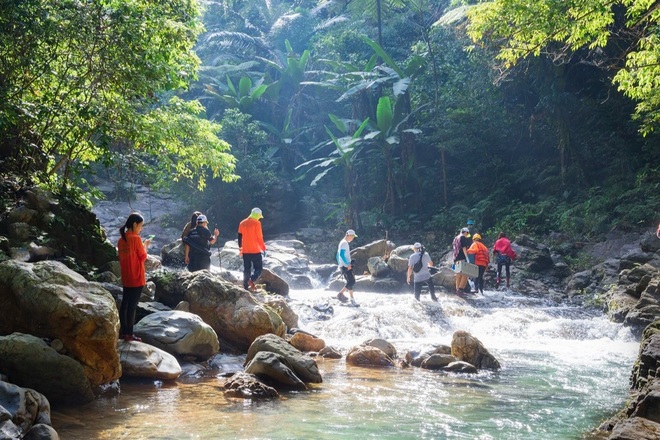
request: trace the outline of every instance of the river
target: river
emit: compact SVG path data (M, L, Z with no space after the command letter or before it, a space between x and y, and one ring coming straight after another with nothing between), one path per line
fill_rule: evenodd
M588 432L623 406L628 394L628 379L640 344L626 328L611 322L599 311L558 304L543 299L524 297L511 292L486 291L484 295L465 299L440 293L440 303L431 303L427 294L417 303L411 294L383 294L356 292L359 308L340 306L323 290L293 291L289 294L300 317L300 327L325 339L327 343L345 351L353 345L374 337L386 339L403 355L408 350L418 351L435 344L450 344L453 331L465 330L477 337L502 364L502 370L469 375L429 371L417 368L394 369L348 367L344 360L318 360L324 383L310 385L309 391L284 393L278 400L254 401L224 397L221 387L225 379L217 370L200 379L183 379L171 384L155 381L123 381L120 396L98 399L83 407L53 409L52 422L62 439L361 439L580 439L593 438ZM320 320L311 306L331 304L335 312L330 319ZM239 363L244 358L227 356L227 362Z

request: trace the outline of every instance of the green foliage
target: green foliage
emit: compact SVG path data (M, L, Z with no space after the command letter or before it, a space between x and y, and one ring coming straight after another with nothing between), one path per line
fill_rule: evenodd
M0 68L3 83L0 89L0 134L2 138L29 137L34 144L19 143L10 147L10 156L19 156L34 150L39 151L40 180L54 186L59 180L65 187L76 171L96 161L112 159L111 151L141 149L164 160L161 172L173 174L175 178L196 178L200 185L204 184L203 174L207 165L216 175L231 179L232 164L226 155L216 153L227 148L213 133L218 129L200 118L202 107L197 103L185 103L161 95L163 91L182 89L194 77L199 61L192 49L196 37L202 29L197 3L189 0L155 1L151 0L78 2L67 0L3 0L0 4L0 58L4 60ZM199 153L214 153L209 161L203 163ZM194 143L202 143L201 148L192 148ZM161 161L156 159L151 166L159 166Z
M494 42L498 48L497 56L506 70L525 58L547 54L555 60L565 59L583 51L589 61L605 64L609 67L616 62L603 62L603 47L612 51L611 41L615 40L620 49L611 56L625 60L625 65L618 67L613 80L624 94L637 101L636 116L643 121L642 132L647 134L654 130L660 120L660 96L657 85L660 81L660 40L657 34L660 17L655 3L647 0L595 0L591 1L575 0L564 1L542 0L531 3L524 0L497 0L478 4L469 13L470 18L469 33L474 40ZM628 20L617 19L617 12L622 8ZM622 34L628 35L627 41L618 37Z

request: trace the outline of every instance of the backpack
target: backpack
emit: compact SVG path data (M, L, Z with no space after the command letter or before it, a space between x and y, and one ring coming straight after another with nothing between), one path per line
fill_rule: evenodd
M459 234L454 238L452 246L453 246L453 257L455 260L458 256L461 249L461 239L462 235Z
M420 252L420 257L418 261L413 265L413 272L417 273L420 272L423 266L423 262L424 250L423 247Z

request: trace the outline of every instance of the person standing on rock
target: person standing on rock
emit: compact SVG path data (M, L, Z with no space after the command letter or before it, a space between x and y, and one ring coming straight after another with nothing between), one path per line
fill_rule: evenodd
M461 262L467 262L467 251L472 241L468 238L469 232L469 228L463 227L457 236L453 239L453 254L454 264ZM468 284L468 276L462 273L456 272L455 279L456 294L460 295L466 292L464 290Z
M238 233L238 237L239 255L242 255L243 261L243 287L252 291L256 290L255 282L259 277L263 269L263 258L266 254L266 246L263 239L262 226L259 220L263 218L261 209L257 208L253 208L250 215L239 224Z
M484 280L484 275L489 263L489 253L487 247L481 242L482 238L480 234L476 233L472 236L473 243L467 251L469 255L474 255L474 260L479 270L478 277L475 282L475 292L477 290L483 294Z
M353 229L349 229L342 240L340 241L336 255L336 259L343 276L347 282L338 294L337 297L341 302L347 302L349 299L343 294L348 290L351 305L358 306L354 299L353 290L356 281L353 271L353 262L350 255L350 247L349 243L353 241L357 236Z
M495 243L493 248L493 252L497 265L496 289L499 288L501 281L501 274L502 266L504 266L506 270L506 287L510 288L510 264L517 256L516 252L512 249L510 241L506 236L504 232L500 232L498 239Z
M122 300L119 311L120 327L120 338L129 341L142 341L139 337L134 336L133 331L137 306L143 289L146 284L145 262L147 258L147 249L151 242L150 237L143 241L140 236L145 221L139 213L132 213L120 229L120 238L117 245L123 291Z
M418 242L413 245L414 252L410 257L408 262L407 279L407 283L411 285L411 278L413 279L415 299L419 301L423 285L427 283L432 300L433 301L437 302L438 300L435 294L435 289L431 274L429 270L429 266L434 266L430 256L419 242Z
M201 214L197 217L195 229L194 227L183 240L187 247L185 251L185 261L190 272L202 270L210 270L211 262L211 245L215 243L219 235L219 230L215 228L213 234L208 228L208 221L205 215Z

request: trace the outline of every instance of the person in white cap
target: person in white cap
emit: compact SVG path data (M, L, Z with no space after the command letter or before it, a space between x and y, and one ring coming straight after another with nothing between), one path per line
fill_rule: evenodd
M196 227L192 229L184 239L186 247L185 252L185 261L190 272L202 270L210 270L211 262L211 245L215 243L219 235L219 230L215 227L213 234L208 228L208 221L206 215L200 214L196 220Z
M356 281L353 271L353 261L351 260L349 243L357 236L354 230L348 229L343 239L339 242L336 258L339 267L346 281L345 286L340 291L337 296L340 301L345 302L349 300L344 294L347 290L349 293L351 305L357 306L357 305L354 299L353 291L353 287Z
M419 301L423 285L426 283L428 286L432 301L438 301L436 296L433 282L429 267L433 265L430 255L426 252L421 243L417 242L413 246L414 252L410 257L408 262L407 279L407 283L411 285L411 278L413 279L415 299Z
M266 246L263 239L262 226L260 221L263 217L261 209L254 207L251 212L250 215L239 224L238 233L238 239L239 253L243 258L243 287L252 291L256 290L255 282L259 277L263 268L263 257L266 253Z

